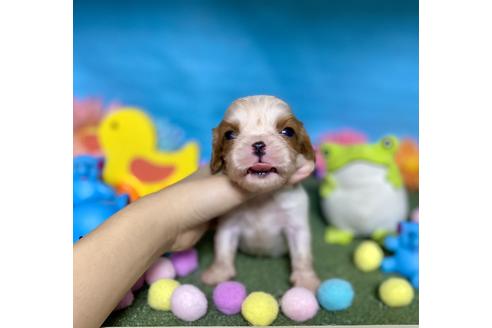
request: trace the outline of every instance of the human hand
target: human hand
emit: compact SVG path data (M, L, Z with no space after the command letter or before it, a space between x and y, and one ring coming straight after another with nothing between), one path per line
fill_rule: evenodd
M174 185L162 191L172 192L174 196L179 199L181 209L175 208L179 212L185 210L187 214L182 215L180 219L172 222L172 226L176 229L169 247L169 251L177 251L190 248L198 241L207 230L212 219L221 215L236 206L252 198L262 194L274 191L270 189L254 192L246 191L230 181L228 177L221 173L212 175L208 166L200 169L193 174ZM286 185L293 185L299 181L291 179Z
M232 195L236 194L237 198L235 196L225 201L232 201L234 205L238 201L245 200L252 196L246 192L229 183L224 183L224 177L220 178L223 181L216 181L220 183L214 184L206 179L213 178L208 165L200 169L188 177L179 182L178 184L185 184L185 187L193 189L207 198L205 202L190 202L190 207L191 215L176 225L177 231L175 235L172 239L169 251L179 251L191 248L197 243L208 229L212 218L221 214L220 205L228 205L221 202L220 204L214 203L221 199L220 194L225 193ZM189 190L182 195L183 199L188 197Z
M257 195L241 189L230 181L228 177L222 174L211 175L209 168L203 168L187 178L158 192L145 196L127 206L107 220L103 224L80 240L74 246L74 327L89 327L100 326L122 298L149 267L165 252L181 250L190 248L199 240L206 230L210 220L221 215ZM94 294L99 295L95 300Z
M129 205L120 214L131 212L136 216L149 218L154 217L159 223L163 243L162 247L166 252L184 250L192 247L208 229L209 223L212 219L221 215L255 195L240 188L233 183L223 174L211 174L209 167L204 167L177 183L153 194L148 195Z

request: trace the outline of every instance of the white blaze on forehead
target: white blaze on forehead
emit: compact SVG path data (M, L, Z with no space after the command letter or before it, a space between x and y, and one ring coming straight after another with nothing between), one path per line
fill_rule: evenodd
M232 103L225 114L224 119L230 122L238 124L241 130L250 132L257 131L263 131L277 128L276 127L277 121L282 117L291 114L291 109L285 102L278 98L273 96L248 96L250 97L241 98Z

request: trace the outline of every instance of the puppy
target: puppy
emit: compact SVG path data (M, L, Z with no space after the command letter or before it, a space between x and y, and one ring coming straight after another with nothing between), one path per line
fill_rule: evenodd
M280 256L288 251L290 255L292 271L290 279L295 286L302 286L314 291L320 284L312 264L310 229L308 219L308 196L299 182L314 171L314 151L302 123L295 118L290 108L284 101L272 96L251 96L235 100L227 110L222 122L213 131L213 153L210 166L212 173L222 172L240 187L252 192L261 192L258 196L220 218L215 237L215 258L213 263L202 275L203 282L213 285L234 277L236 273L234 264L235 254L238 247L244 252L255 255Z

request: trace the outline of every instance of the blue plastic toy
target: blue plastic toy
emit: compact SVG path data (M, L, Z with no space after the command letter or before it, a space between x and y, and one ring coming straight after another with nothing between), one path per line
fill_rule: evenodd
M115 200L119 197L127 197L126 195L118 196L113 189L101 180L102 169L104 162L103 158L83 155L74 158L73 177L73 202L74 206L78 205L86 201L101 200L101 199L108 200Z
M123 198L118 198L119 202L102 200L83 203L74 207L73 212L73 242L76 242L96 228L112 215L124 207L128 202Z
M128 204L128 194L117 195L115 191L109 186L103 183L101 179L101 175L102 167L104 162L102 158L90 156L79 156L74 158L73 181L73 241L74 243L93 230L113 214Z
M415 288L419 288L419 227L418 223L412 222L401 222L399 226L399 236L388 236L383 243L386 249L395 253L393 256L386 257L382 262L381 269L384 272L393 272L401 274L408 279Z
M354 292L352 286L348 281L342 279L334 278L325 281L321 284L317 292L317 297L320 304L323 308L329 311L339 311L344 310L350 307L353 301L354 297Z

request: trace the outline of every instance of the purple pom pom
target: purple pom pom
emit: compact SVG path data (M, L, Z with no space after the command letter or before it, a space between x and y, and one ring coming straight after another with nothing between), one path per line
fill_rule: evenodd
M243 302L247 295L246 289L242 283L234 281L227 281L221 283L217 285L213 292L213 300L216 307L219 311L227 315L231 315L239 313L241 310L241 306Z
M144 275L142 275L133 286L131 290L132 291L136 291L143 287L144 283Z
M189 274L198 268L198 254L196 250L192 248L188 250L177 252L172 253L170 257L176 273L177 277L183 277Z
M134 300L134 296L132 292L133 291L130 291L126 293L124 297L119 303L115 309L116 310L114 311L119 310L129 307L132 304Z

